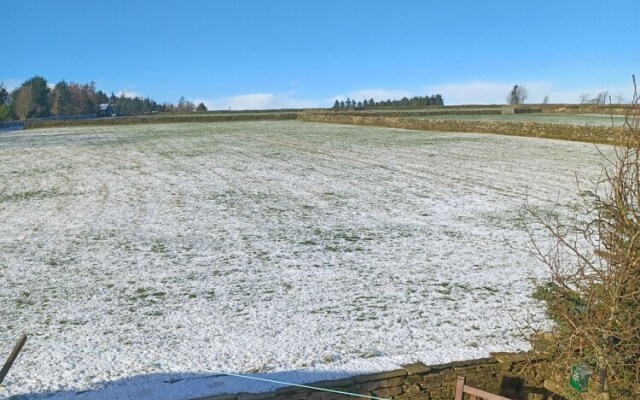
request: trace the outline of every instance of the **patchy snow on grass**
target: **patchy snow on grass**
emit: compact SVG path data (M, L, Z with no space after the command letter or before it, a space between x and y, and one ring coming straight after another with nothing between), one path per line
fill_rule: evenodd
M531 297L532 277L544 274L521 248L529 241L518 218L526 196L539 207L551 207L557 200L563 208L576 200L576 177L586 184L600 171L598 150L591 144L489 135L416 132L392 129L302 123L293 121L45 129L0 135L0 355L7 354L20 334L29 334L28 342L0 389L0 397L63 399L183 399L228 392L271 390L275 386L215 375L221 370L301 383L389 369L417 360L430 364L488 356L488 352L528 349L515 321L545 324Z
M442 115L436 115L422 118L429 119L442 119L468 121L491 122L529 122L551 124L586 126L608 126L623 127L625 123L625 116L619 115L592 114L554 113L517 113L519 114L489 115L450 114Z

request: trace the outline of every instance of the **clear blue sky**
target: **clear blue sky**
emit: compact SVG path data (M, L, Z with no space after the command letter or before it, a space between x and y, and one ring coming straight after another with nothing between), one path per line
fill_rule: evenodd
M0 0L0 80L12 88L33 75L43 75L51 84L63 79L72 82L96 82L98 89L147 96L157 100L176 102L180 96L218 108L245 108L330 106L334 98L383 98L442 93L446 103L502 103L510 87L516 83L528 86L532 103L548 94L550 102L577 102L581 93L595 94L607 90L628 100L631 95L631 75L640 73L640 35L637 31L640 1L560 1L470 1L377 1L263 0L187 1L149 0L67 1Z

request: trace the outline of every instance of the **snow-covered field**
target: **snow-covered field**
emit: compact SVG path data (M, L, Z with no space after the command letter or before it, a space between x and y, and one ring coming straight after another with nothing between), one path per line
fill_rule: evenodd
M518 114L494 115L459 115L461 114L439 115L430 116L423 118L434 119L444 119L468 121L512 122L529 122L553 124L563 124L587 126L612 126L620 127L624 126L625 117L620 115L592 114L551 113L522 113Z
M280 380L306 382L388 369L417 360L430 364L487 356L489 352L528 348L513 322L524 318L541 319L532 309L530 276L542 273L525 253L517 250L528 241L518 218L526 195L542 206L570 202L576 196L576 171L584 182L598 175L598 150L590 144L488 135L415 132L391 129L304 123L292 121L45 129L0 135L0 361L4 359L21 333L30 335L26 346L0 389L0 397L68 399L116 399L120 398L179 399L228 392L272 389L228 377L210 377L218 371L249 373Z

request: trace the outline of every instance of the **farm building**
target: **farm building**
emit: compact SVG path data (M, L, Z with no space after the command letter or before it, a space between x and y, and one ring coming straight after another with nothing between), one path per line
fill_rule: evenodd
M98 116L101 117L116 116L117 114L117 110L115 106L111 104L105 103L99 105L98 110Z

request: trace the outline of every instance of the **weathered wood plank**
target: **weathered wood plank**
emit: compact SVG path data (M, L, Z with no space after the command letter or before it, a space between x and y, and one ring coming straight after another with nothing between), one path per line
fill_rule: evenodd
M19 339L0 372L0 385L8 373L13 364L22 348L27 340L27 336L23 334Z

